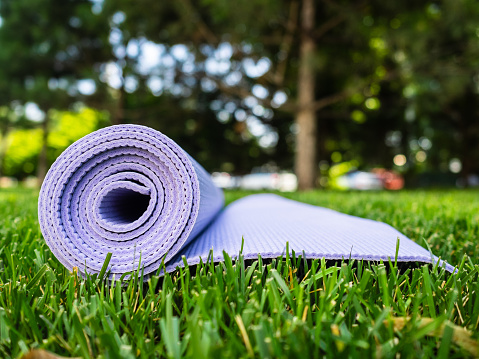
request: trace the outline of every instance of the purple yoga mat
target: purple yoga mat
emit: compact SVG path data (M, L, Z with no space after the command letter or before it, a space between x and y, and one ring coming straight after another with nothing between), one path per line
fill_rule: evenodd
M238 255L244 240L242 254L248 259L277 257L286 254L286 242L291 250L308 258L383 260L395 260L398 237L400 242L397 260L403 262L435 263L437 258L390 226L379 222L351 216L327 209L297 202L270 194L258 194L243 198L223 209L223 193L212 182L208 173L173 141L160 132L139 125L120 125L106 128L87 135L66 149L50 168L41 188L39 199L39 219L41 230L49 247L61 263L71 271L75 266L80 273L99 273L108 253L112 253L109 268L111 275L119 276L137 269L140 262L145 274L156 272L163 260L168 272L183 264L183 255L190 266L208 260L211 249L215 261L223 260L223 251L234 257ZM454 268L445 263L447 271Z

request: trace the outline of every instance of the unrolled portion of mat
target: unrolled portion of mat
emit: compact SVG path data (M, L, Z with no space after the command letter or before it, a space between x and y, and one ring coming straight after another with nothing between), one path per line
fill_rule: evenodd
M82 274L100 272L108 253L113 253L108 267L110 275L117 277L142 267L144 274L156 272L164 260L168 272L184 264L183 255L189 265L212 259L217 262L223 259L223 251L234 257L240 252L249 259L280 256L286 254L286 244L298 255L304 255L308 258L384 260L395 260L397 239L401 238L397 261L433 263L437 260L426 250L386 224L350 216L330 210L285 199L276 195L258 194L238 200L223 210L223 192L213 184L208 173L170 138L150 128L134 125L120 125L99 130L79 140L64 151L51 167L41 188L39 199L39 223L47 243L58 260L70 270L76 268ZM214 251L213 258L209 258L210 250ZM446 269L452 271L452 267L447 264Z
M223 260L223 251L234 257L241 252L245 259L257 259L259 254L264 258L275 258L286 254L288 244L290 254L294 251L296 256L304 256L309 259L323 258L336 260L349 259L380 261L395 261L397 248L397 262L436 263L439 259L389 225L369 219L365 219L341 213L333 210L293 201L273 194L255 194L238 200L226 207L211 226L174 257L167 266L166 271L172 271L178 266L183 266L183 256L189 265L199 264L201 258L203 262L212 260L216 262ZM452 266L444 262L440 262L450 273L454 270Z

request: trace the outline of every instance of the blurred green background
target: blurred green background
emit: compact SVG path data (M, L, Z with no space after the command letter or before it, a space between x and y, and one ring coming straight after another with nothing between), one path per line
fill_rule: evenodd
M150 126L163 132L176 141L209 171L223 171L238 175L245 174L258 167L297 172L300 189L334 185L334 176L352 169L370 170L374 168L391 169L403 175L407 186L473 186L479 183L479 2L470 0L414 1L244 0L184 0L168 1L146 0L1 0L0 6L0 185L8 185L13 179L33 184L42 180L48 167L66 147L87 133L111 124L134 123Z

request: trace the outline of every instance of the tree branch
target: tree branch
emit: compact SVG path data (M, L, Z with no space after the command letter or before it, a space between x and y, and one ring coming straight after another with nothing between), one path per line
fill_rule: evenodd
M345 90L335 94L325 97L322 98L316 101L311 105L314 110L318 111L326 107L342 101L345 100L350 97L356 92L357 92L357 89L355 89L349 88Z
M288 103L281 107L281 109L293 112L297 112L297 111L311 108L315 111L319 111L328 106L338 103L347 99L355 93L359 91L370 83L370 81L365 81L353 87L347 88L339 92L322 98L308 105L301 108L297 105L291 104Z
M184 9L179 12L180 17L183 17L186 21L190 21L194 23L198 27L198 31L201 36L207 43L214 44L218 44L219 40L215 34L202 19L198 11L194 7L190 0L178 0L181 4Z
M312 35L315 40L317 40L324 36L326 33L346 20L346 16L343 14L337 16L332 18L323 24L319 28L314 31Z
M333 1L327 0L322 0L330 7L335 9L340 14L331 18L321 26L313 32L312 36L317 40L324 36L327 32L331 30L343 22L347 20L348 11L357 12L366 7L368 3L367 1L363 1L353 5L353 7L349 9L345 9L340 5Z
M297 27L298 21L298 16L299 4L297 0L292 0L290 6L289 15L288 21L286 27L286 32L283 38L283 40L280 46L280 53L282 53L282 57L277 65L276 72L271 76L277 86L282 87L284 83L285 76L287 65L287 61L289 57L294 39L294 35Z
M311 105L315 111L319 111L324 108L347 99L357 92L374 82L374 79L363 81L355 86L347 88L344 90L332 95L325 97L316 101ZM389 81L397 77L398 73L391 71L383 78L379 81Z

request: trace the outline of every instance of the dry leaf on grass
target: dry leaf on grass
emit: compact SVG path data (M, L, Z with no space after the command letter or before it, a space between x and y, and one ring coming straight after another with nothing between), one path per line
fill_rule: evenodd
M23 359L82 359L78 357L73 358L73 357L69 358L61 356L59 356L53 353L43 350L39 349L41 350L32 350L22 357L20 358Z

